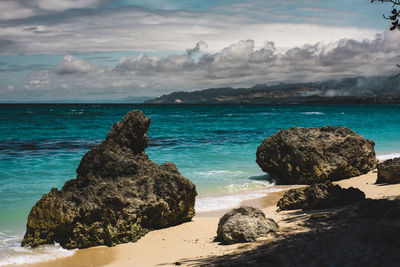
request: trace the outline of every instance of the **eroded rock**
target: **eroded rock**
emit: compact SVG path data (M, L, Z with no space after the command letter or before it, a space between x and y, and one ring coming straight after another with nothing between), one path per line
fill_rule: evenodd
M286 210L301 209L306 210L328 208L345 205L365 199L365 194L358 189L352 187L345 189L337 185L333 185L329 180L324 183L318 183L302 188L291 189L284 194L281 199L277 202L278 210Z
M54 187L49 194L44 194L32 209L28 218L27 229L21 245L34 247L44 244L58 243L65 248L85 248L100 245L113 246L120 243L136 241L149 231L182 223L191 220L195 213L194 207L196 194L195 185L188 179L182 176L174 164L170 163L159 165L150 160L144 151L148 143L146 133L150 124L150 118L145 116L139 111L130 111L121 121L114 124L104 141L84 155L77 170L77 178L66 182L60 191Z
M221 242L224 244L228 244L248 242L254 242L259 237L265 237L268 233L272 232L276 232L279 228L277 223L273 219L265 218L265 214L259 209L251 207L242 207L240 208L234 209L227 212L220 220L218 226L217 232L217 236L216 240Z
M321 128L303 128L295 127L288 130L283 130L264 140L257 150L257 162L264 172L268 172L271 176L279 178L282 184L309 184L331 180L333 181L365 174L376 166L377 161L374 149L375 142L364 138L348 128L340 127L325 126Z
M377 168L378 170L378 177L376 183L378 184L383 183L387 183L391 184L400 183L400 158L392 158L394 159L389 159L382 162L378 164Z

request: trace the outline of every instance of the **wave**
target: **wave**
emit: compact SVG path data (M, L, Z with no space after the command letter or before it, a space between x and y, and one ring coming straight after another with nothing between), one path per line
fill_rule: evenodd
M236 171L218 170L212 170L208 171L205 171L193 172L194 175L196 175L208 177L218 177L225 176L229 175L230 177L235 176L243 176L244 172L242 171Z
M323 112L300 112L300 114L309 115L325 115L325 113Z
M400 157L400 153L387 153L389 154L385 154L377 155L377 157L379 161L383 161L389 159Z
M72 256L77 250L68 250L64 249L57 243L50 245L40 246L36 248L31 248L21 247L20 243L22 239L22 236L8 236L3 233L0 236L0 266L13 265L29 264L51 260L64 257Z
M254 199L267 196L268 193L277 192L284 189L279 188L275 188L271 186L274 184L270 184L270 186L266 186L255 190L251 190L244 192L233 194L217 196L207 197L198 197L196 200L196 204L195 206L196 212L205 212L221 210L235 208L239 207L242 202L246 200ZM234 184L232 187L233 188L237 187Z

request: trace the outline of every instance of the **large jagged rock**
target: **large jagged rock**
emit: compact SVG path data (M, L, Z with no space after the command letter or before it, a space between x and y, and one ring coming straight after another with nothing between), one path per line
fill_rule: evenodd
M120 243L134 242L151 230L175 225L191 220L195 213L194 207L196 194L195 185L181 175L175 165L171 163L158 165L150 160L144 151L148 143L146 133L150 124L150 118L145 116L139 111L130 111L121 121L114 124L104 141L84 155L77 170L77 178L66 182L60 191L54 187L49 194L44 194L32 209L28 218L27 229L21 245L34 247L44 244L60 243L63 248L85 248L100 245L113 246Z
M282 184L309 184L331 180L333 181L365 174L376 166L377 161L374 149L375 142L364 138L353 131L345 127L339 127L325 126L321 128L303 128L295 127L288 130L283 130L264 140L257 150L257 157L256 161L264 172L268 172L271 176L279 178Z
M393 159L389 159L378 164L377 168L378 170L378 175L376 183L378 184L383 183L387 183L391 184L400 183L400 158L395 158Z
M231 210L226 213L220 220L218 225L216 242L217 240L224 244L228 244L250 242L254 242L259 237L265 237L268 233L272 232L276 232L279 228L277 224L273 219L265 218L265 214L259 209L247 206Z
M277 203L278 211L285 210L301 209L306 210L328 208L350 204L365 199L365 194L358 189L351 187L347 189L343 189L338 185L334 185L329 181L325 181L327 182L314 184L303 188L289 189Z

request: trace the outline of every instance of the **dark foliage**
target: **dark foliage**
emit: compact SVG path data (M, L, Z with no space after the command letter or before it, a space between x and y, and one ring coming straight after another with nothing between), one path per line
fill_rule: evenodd
M400 25L399 21L400 15L400 10L396 9L395 7L399 5L400 5L400 0L371 0L371 3L376 2L388 2L392 4L392 8L391 15L388 16L384 15L383 14L384 18L390 20L392 25L390 28L390 30L400 29Z

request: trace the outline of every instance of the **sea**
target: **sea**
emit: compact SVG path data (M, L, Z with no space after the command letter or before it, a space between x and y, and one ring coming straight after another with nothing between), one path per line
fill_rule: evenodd
M263 140L280 130L296 126L303 127L320 127L326 125L339 125L348 127L367 138L376 141L375 150L380 160L400 156L400 105L292 105L288 106L194 105L147 105L113 104L1 104L0 109L0 266L38 262L72 255L76 251L63 249L57 244L45 246L33 249L20 247L29 213L34 203L54 187L61 188L66 181L76 176L75 171L83 154L102 141L113 124L118 121L130 110L142 110L144 114L151 117L151 124L148 133L150 144L146 151L150 159L158 163L169 162L175 163L182 174L190 179L197 187L196 211L205 212L236 207L244 200L260 197L277 190L273 181L256 164L256 150Z

